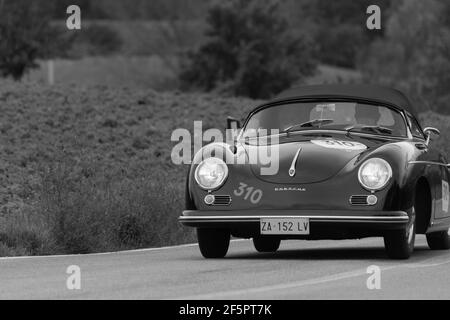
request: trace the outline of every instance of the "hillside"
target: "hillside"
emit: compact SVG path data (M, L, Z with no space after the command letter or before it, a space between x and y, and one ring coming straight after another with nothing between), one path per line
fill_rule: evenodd
M75 89L68 87L42 87L34 85L2 82L0 93L0 220L0 256L2 239L4 254L72 252L87 252L135 247L164 245L188 241L192 236L190 230L181 229L176 220L184 203L184 182L187 166L174 166L171 161L171 149L175 144L170 141L172 131L177 128L193 129L193 120L202 120L205 128L215 127L224 128L227 115L243 115L255 103L248 100L219 98L209 95L196 95L173 93L157 93L151 90L111 89L100 86ZM25 241L22 249L11 249L21 245Z

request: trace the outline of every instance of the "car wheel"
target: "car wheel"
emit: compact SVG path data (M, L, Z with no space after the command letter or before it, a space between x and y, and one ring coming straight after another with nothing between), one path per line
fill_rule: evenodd
M384 237L385 248L388 256L393 259L408 259L411 255L414 250L415 237L416 233L416 227L415 212L413 208L410 218L409 222L406 228L401 230L394 230L387 233Z
M253 243L256 250L261 253L266 252L276 252L278 249L280 245L281 241L280 239L261 236L255 236L253 239Z
M201 253L205 258L223 258L227 253L229 247L230 239L230 231L225 229L205 228L197 228L197 234L198 242Z
M427 242L430 249L433 250L446 250L450 249L450 242L449 231L443 231L439 232L434 232L426 235Z

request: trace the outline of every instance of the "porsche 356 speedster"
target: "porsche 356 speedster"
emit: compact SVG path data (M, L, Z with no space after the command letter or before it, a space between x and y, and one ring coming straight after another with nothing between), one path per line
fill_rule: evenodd
M368 237L383 237L387 256L396 259L408 259L414 250L415 234L425 234L429 248L436 250L450 249L449 228L450 224L449 201L449 165L443 154L434 148L432 138L440 132L434 128L422 128L409 99L397 90L375 86L349 85L319 85L288 90L274 100L257 107L248 115L241 128L238 120L228 119L228 127L240 130L233 144L216 143L206 146L209 156L204 157L205 152L198 152L189 170L186 189L186 207L179 219L183 225L196 228L201 254L207 258L221 258L227 254L231 236L239 238L252 238L257 252L277 252L281 240L292 239L318 240L323 239L358 239ZM263 164L258 151L270 149L270 167L267 161ZM233 157L245 160L233 162Z

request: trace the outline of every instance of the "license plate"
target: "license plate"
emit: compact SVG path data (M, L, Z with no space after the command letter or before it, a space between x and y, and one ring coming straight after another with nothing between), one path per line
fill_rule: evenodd
M265 218L260 220L260 233L264 235L310 235L310 224L308 218Z

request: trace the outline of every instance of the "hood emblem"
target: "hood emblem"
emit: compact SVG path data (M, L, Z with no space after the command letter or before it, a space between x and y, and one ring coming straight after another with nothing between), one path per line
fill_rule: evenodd
M296 153L292 162L291 166L289 170L289 175L290 177L294 177L296 173L296 164L300 153L302 149L301 146Z

